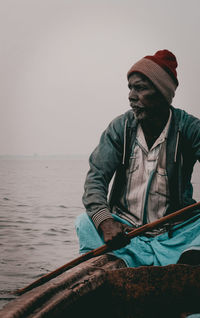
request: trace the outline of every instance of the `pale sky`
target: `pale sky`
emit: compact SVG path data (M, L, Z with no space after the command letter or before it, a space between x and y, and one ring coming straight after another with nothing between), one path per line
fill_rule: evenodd
M177 71L180 84L172 104L176 107L182 108L200 118L199 92L200 54L199 34L200 28L200 0L92 0L0 0L0 155L31 155L35 153L42 155L63 154L89 154L99 141L100 135L112 119L129 109L126 73L133 64L146 55L151 55L160 49L168 49L176 55L179 65Z

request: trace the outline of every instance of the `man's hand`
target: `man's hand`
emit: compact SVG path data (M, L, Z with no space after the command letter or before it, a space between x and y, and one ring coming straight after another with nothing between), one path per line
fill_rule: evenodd
M103 221L99 226L99 228L103 235L104 241L108 246L111 250L113 250L121 248L125 246L130 243L130 239L127 237L126 233L134 229L132 227L125 224L123 224L110 218Z

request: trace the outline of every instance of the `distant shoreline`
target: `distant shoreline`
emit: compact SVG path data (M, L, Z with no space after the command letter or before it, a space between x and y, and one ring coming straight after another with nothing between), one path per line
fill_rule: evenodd
M0 160L3 160L7 159L12 160L18 160L29 159L33 160L52 159L74 159L72 160L79 159L88 159L89 155L85 154L85 155L80 154L80 155L45 155L41 155L35 154L33 155L0 155Z

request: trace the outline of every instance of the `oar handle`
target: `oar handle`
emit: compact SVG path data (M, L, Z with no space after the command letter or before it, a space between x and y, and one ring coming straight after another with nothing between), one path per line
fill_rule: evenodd
M83 262L93 257L102 255L109 251L111 251L110 250L106 244L105 244L100 247L93 250L84 254L53 271L43 276L27 286L14 292L14 294L20 295L38 286L39 286L53 278L54 278L62 273L67 270L73 267L78 265ZM127 233L127 235L130 239L136 236L140 235L144 233L148 230L151 230L161 225L168 221L172 220L188 211L193 210L200 206L200 202L198 202L191 205L181 209L175 212L161 218L160 219L148 224L146 224L142 226L141 227Z

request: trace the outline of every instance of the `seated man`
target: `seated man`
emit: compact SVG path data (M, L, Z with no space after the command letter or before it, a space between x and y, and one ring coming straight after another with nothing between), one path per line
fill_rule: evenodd
M200 246L200 213L191 213L189 218L166 225L134 238L130 241L126 236L126 232L158 219L183 207L195 203L192 194L191 176L195 162L200 159L200 120L180 109L170 106L178 84L176 69L177 65L176 57L166 49L157 52L152 56L146 56L132 66L127 75L131 110L113 120L101 136L100 143L89 158L90 168L86 178L83 202L87 212L77 217L76 228L80 244L80 252L85 253L106 243L113 250L115 255L123 259L127 266L134 267L145 265L166 265L176 263L184 250L195 249ZM114 174L115 175L108 201L109 185Z

